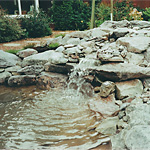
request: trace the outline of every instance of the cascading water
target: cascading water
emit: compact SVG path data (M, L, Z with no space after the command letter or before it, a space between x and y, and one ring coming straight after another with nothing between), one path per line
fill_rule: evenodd
M21 99L17 101L11 102L0 103L0 137L1 135L0 149L52 149L52 150L56 149L61 150L66 149L70 150L75 149L86 150L95 147L99 145L103 142L108 141L107 137L104 137L94 130L97 125L95 114L89 110L88 106L88 102L90 97L84 95L80 92L83 87L82 86L85 82L81 76L88 73L80 66L79 68L77 67L70 76L70 81L68 85L69 87L75 83L76 83L77 90L59 88L61 89L53 89L44 93L41 91L30 93L30 95L34 95L31 99L25 100Z

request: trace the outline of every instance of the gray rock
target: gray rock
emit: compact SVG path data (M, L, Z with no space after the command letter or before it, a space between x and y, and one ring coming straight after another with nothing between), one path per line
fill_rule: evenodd
M8 85L11 86L22 86L31 85L35 85L36 83L36 76L34 75L18 75L16 76L11 76L8 81Z
M122 120L119 120L117 125L118 129L123 129L127 127L129 125L121 119ZM123 113L122 115L124 115ZM121 116L121 118L122 118L122 117Z
M67 42L66 44L71 44L76 45L80 44L80 39L78 38L70 38Z
M103 97L107 97L112 93L115 91L115 84L114 83L110 81L105 81L107 82L103 82L100 88L100 96Z
M14 66L21 63L21 59L15 55L10 53L5 52L1 50L0 51L0 68L5 68L9 67Z
M84 42L79 45L84 49L87 49L85 48L89 47L93 49L95 45L95 42L93 41L87 41L89 42Z
M71 44L67 44L69 45L64 45L64 47L65 49L75 47L77 45Z
M69 34L71 38L81 38L79 39L89 38L89 35L86 33L89 31L77 31L73 32Z
M59 47L54 51L58 52L62 52L66 49L62 46Z
M113 38L117 39L121 37L124 37L128 32L129 34L129 29L127 28L118 28L114 30L112 36Z
M126 115L124 111L120 111L118 114L118 118L121 119Z
M62 52L65 54L68 55L74 54L78 54L82 53L81 50L80 50L76 47L72 47L74 48L68 48Z
M71 71L74 67L74 66L69 64L61 65L57 65L49 63L47 63L44 65L45 71L59 73L63 74L67 74L71 72Z
M52 55L49 56L48 62L52 63L53 64L66 64L68 60L67 57L66 59L63 53L52 51L54 52L50 54Z
M4 72L6 70L1 68L0 69L0 73Z
M102 79L113 81L119 81L131 79L146 78L150 77L150 68L141 67L136 65L125 63L121 63L115 64L117 63L113 63L111 64L106 64L88 69L90 71L93 73L96 73L98 77L99 76Z
M148 48L144 54L146 60L150 63L150 48Z
M130 21L132 27L139 27L139 29L142 28L146 28L150 27L150 22L146 21L134 20L132 21Z
M122 37L118 39L116 43L127 47L127 49L129 52L138 53L142 53L142 52L147 50L149 47L150 41L150 37Z
M139 125L132 127L127 133L125 137L125 144L128 149L133 150L148 150L150 147L150 125Z
M54 53L54 51L52 50L51 50L41 53L29 56L25 58L24 59L22 63L23 68L24 67L30 65L43 65L48 62L49 58L51 58L51 55L55 54Z
M5 84L9 78L10 77L12 76L11 73L7 72L3 72L1 73L0 74L0 84Z
M53 43L57 43L61 44L62 42L62 36L60 36L56 38L51 38L48 40L47 41L46 45L49 45Z
M121 20L123 21L105 21L102 25L101 23L100 28L114 28L112 29L120 28L129 27L130 26L130 22L126 20Z
M108 97L107 98L103 98L101 97L97 94L92 100L91 102L90 100L89 106L91 110L100 114L100 116L105 118L106 117L110 117L114 114L119 111L119 106L115 104L115 98L113 94L112 94Z
M137 96L142 94L143 90L143 86L141 81L137 79L128 81L120 82L116 82L116 95L117 99L120 99L118 100L128 97Z
M116 134L118 121L119 121L118 117L109 117L105 119L97 126L99 127L96 127L95 131L96 129L96 131L101 133L105 135L112 135Z
M128 52L125 59L126 59L127 62L133 64L137 65L141 65L144 61L144 55L142 54L137 54L129 52Z
M31 48L23 50L22 50L17 53L17 54L20 58L24 58L29 56L32 55L37 54L39 52L34 49L29 49Z
M81 52L88 54L89 54L93 52L93 49L89 47L88 47Z
M9 72L13 75L19 75L18 70L22 69L21 68L20 66L15 66L7 68L6 67L5 71Z
M99 28L95 28L91 30L91 34L92 38L96 38L94 37L100 38L106 35L107 35L107 33L103 31Z
M44 66L42 65L30 65L32 66L27 66L19 70L18 69L18 73L24 74L27 75L37 75L41 73L44 69Z

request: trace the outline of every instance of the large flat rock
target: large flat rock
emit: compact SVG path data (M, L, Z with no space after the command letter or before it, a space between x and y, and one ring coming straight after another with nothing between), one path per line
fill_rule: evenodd
M116 63L112 63L110 64L106 64L99 66L91 68L89 68L89 72L90 70L91 72L96 74L96 76L102 80L120 81L131 79L135 79L144 78L150 77L150 67L144 68L146 67L141 67L133 64L125 63L120 63L114 64Z
M117 40L117 44L119 44L127 47L128 51L131 52L138 53L142 53L142 52L147 50L150 44L150 37L143 37L137 36L139 37L124 37L120 38Z
M4 67L3 68L14 66L17 64L19 64L21 61L21 59L15 55L7 52L5 52L1 50L0 51L0 68Z

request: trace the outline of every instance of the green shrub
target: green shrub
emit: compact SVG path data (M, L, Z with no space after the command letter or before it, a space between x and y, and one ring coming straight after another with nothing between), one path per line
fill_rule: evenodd
M55 48L59 47L59 43L52 43L48 45L47 48L50 49L57 49Z
M11 49L13 50L7 50L6 52L14 54L16 54L20 51L22 50L15 50Z
M5 15L4 11L0 8L0 43L13 41L16 40L23 38L25 35L25 33L23 29L21 29L20 25L19 25L17 20L15 19L10 18L5 16Z
M104 21L109 20L110 20L110 14L111 10L109 6L103 3L101 3L97 5L96 10L96 18L95 22L96 26L97 27L103 23Z
M121 1L117 0L114 4L114 20L117 21L123 20L126 19L127 20L131 20L131 18L129 14L131 10L133 7L133 2L132 2L129 0L124 0L120 2Z
M145 10L143 12L143 16L144 20L149 21L150 21L150 6L149 8L145 8Z
M88 6L89 5L80 0L72 0L68 1L64 0L60 1L54 0L53 6L52 8L53 16L53 20L55 24L55 29L58 30L82 30L87 29L87 22L89 22L91 14L91 8Z
M33 38L38 37L42 37L47 36L52 34L51 27L50 29L49 23L49 19L47 15L46 15L41 9L39 13L38 13L35 11L34 10L32 14L29 14L29 17L22 18L21 21L21 25L23 29L27 29L26 30L28 37Z

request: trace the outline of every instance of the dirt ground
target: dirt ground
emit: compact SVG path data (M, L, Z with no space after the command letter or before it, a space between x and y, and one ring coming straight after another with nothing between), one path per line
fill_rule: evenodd
M52 31L52 35L40 38L29 38L16 41L9 42L5 43L0 43L0 50L5 50L3 51L12 50L19 50L24 48L24 46L28 46L27 45L32 43L32 41L36 43L36 40L38 44L43 45L44 45L49 38L55 38L56 35L62 34L66 34L74 31ZM20 46L7 46L4 44L20 44Z

